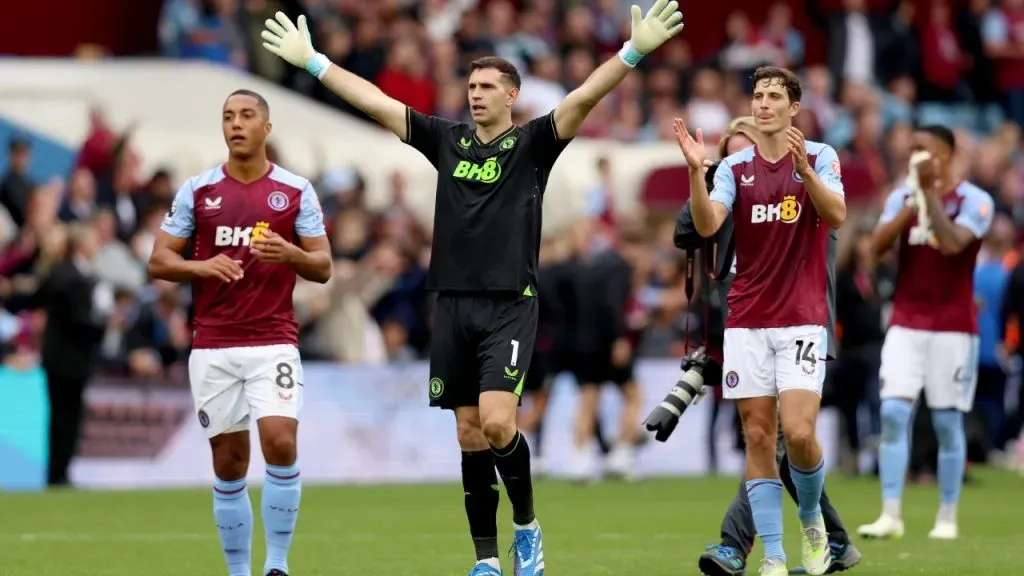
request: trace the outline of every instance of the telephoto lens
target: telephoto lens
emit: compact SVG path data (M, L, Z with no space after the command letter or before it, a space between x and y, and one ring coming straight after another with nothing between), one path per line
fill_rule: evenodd
M700 347L685 357L681 364L682 373L672 390L665 397L652 411L644 421L645 429L655 433L655 439L663 443L670 437L684 411L704 394L704 385L715 386L721 382L721 367L707 355L704 347Z

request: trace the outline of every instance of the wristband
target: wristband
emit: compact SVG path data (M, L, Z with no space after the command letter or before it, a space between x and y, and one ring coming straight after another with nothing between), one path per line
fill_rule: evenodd
M631 42L626 41L618 53L618 55L625 64L631 68L635 68L638 63L643 59L644 55L639 52L632 46Z
M322 80L332 63L325 55L317 52L307 63L305 67L306 71L317 78L318 80Z

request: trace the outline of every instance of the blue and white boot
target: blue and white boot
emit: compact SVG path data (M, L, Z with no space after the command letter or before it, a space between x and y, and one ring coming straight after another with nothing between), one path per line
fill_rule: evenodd
M544 561L541 528L535 519L531 524L523 526L515 525L514 538L514 543L511 551L514 558L514 576L544 576Z

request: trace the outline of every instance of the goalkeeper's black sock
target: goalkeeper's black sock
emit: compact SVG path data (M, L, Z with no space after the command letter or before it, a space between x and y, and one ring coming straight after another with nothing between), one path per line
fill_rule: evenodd
M498 557L497 534L497 523L496 519L499 503L499 486L495 470L494 457L490 450L470 452L462 452L462 479L465 495L464 500L465 508L478 561Z
M495 457L495 463L505 485L508 496L513 508L513 523L522 526L529 524L535 520L533 501L533 492L530 462L530 450L526 439L518 430L515 436L508 446L500 448L491 446Z

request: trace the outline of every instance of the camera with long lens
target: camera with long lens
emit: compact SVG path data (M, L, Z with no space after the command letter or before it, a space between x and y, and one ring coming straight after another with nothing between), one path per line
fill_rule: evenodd
M656 440L664 443L673 432L684 411L693 403L703 395L704 386L719 386L722 380L722 366L707 354L703 345L684 357L681 364L682 374L671 391L653 410L644 421L645 428L650 432L654 432Z

